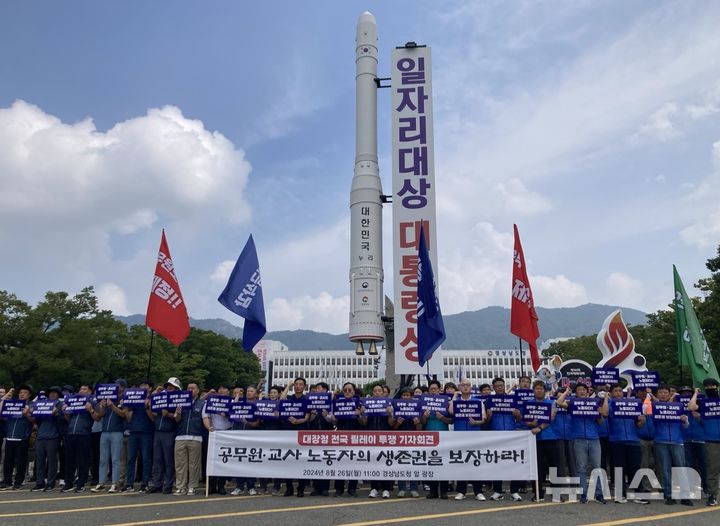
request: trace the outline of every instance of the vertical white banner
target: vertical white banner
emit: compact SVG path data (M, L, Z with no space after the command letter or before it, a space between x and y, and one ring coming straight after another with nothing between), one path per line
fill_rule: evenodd
M400 374L427 374L428 367L419 367L417 353L417 276L419 232L422 221L427 238L429 253L434 271L438 297L442 303L438 278L439 272L437 261L435 207L435 183L433 141L431 67L431 53L428 47L394 49L392 53L391 68L391 90L393 186L393 249L395 357L395 373ZM428 362L430 374L443 375L442 351L439 347Z

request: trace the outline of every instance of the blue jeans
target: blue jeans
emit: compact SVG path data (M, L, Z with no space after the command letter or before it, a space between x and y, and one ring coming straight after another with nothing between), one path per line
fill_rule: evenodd
M400 480L402 481L398 481L398 490L401 491L406 491L409 485L409 490L412 491L417 491L418 487L418 482L416 481L411 481L407 482Z
M153 433L141 432L130 432L128 443L128 447L126 473L126 482L127 486L133 486L135 481L136 463L138 453L140 453L142 461L142 486L147 488L152 472Z
M575 439L574 444L575 462L577 474L579 477L583 496L587 497L588 485L588 474L594 469L600 468L601 462L601 448L599 439ZM596 495L602 495L602 488L600 484L596 488Z
M103 484L107 482L109 462L111 462L111 480L112 484L118 484L120 477L120 459L123 443L123 432L119 431L115 432L104 431L101 433L100 444L99 484Z
M661 465L663 477L663 491L665 499L672 498L672 488L673 484L672 477L672 467L686 467L684 448L683 444L663 443L655 442L655 453ZM681 480L681 489L686 489L683 485ZM687 486L687 480L685 480L685 486Z

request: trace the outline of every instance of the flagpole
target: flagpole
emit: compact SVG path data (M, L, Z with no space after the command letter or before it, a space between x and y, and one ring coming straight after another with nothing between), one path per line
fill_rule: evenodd
M524 376L524 359L522 347L522 339L518 337L519 342L520 358L520 368L521 376Z
M152 356L154 337L155 332L152 328L151 331L151 338L149 348L149 353L147 369L146 380L149 384L150 382L150 376L151 366Z

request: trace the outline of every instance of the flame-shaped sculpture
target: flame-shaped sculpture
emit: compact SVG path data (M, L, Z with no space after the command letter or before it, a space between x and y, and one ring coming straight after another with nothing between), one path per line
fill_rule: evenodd
M635 352L635 342L623 320L621 310L616 310L607 317L597 337L597 344L604 358L598 363L596 367L615 367L622 373L632 370L639 371L647 370L645 357Z

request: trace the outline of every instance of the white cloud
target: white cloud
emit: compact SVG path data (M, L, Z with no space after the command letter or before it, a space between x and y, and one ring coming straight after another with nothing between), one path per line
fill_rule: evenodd
M578 283L572 281L563 275L550 276L534 275L530 275L529 277L533 292L535 305L549 308L562 307L569 307L587 303L588 299L587 293L584 286Z
M646 297L645 288L642 282L629 276L621 272L617 271L611 273L607 278L605 282L607 293L606 303L613 305L617 305L631 307L635 307L646 304Z
M712 154L713 162L716 172L703 180L695 187L691 187L684 200L684 206L691 207L698 212L696 220L680 231L680 237L686 244L695 246L701 249L705 249L717 246L720 235L720 206L718 202L720 198L720 140L713 143Z
M676 103L667 103L651 114L648 122L641 127L638 132L631 137L631 142L637 143L646 138L664 142L679 136L682 132L677 128L676 120L680 111Z
M111 283L104 283L97 288L96 293L98 300L99 306L101 310L109 310L118 315L126 315L130 314L127 304L127 298L123 289L115 283Z
M348 328L349 296L334 297L325 291L314 297L308 295L289 299L283 298L274 298L267 307L267 322L269 330L275 330L280 328L288 330L305 329L336 334L347 332Z
M215 268L210 278L213 281L221 283L226 283L234 267L236 262L231 260L227 260L218 264Z

